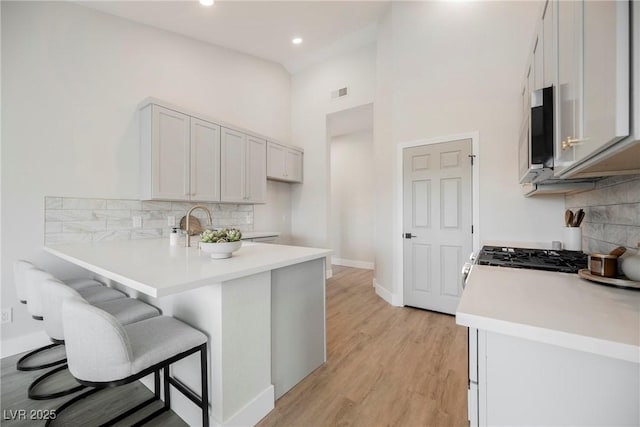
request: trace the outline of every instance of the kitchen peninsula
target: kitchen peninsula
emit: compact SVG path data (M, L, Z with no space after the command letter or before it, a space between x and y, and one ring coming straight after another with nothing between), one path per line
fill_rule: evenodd
M247 242L229 259L214 260L196 247L169 246L167 238L56 245L45 246L46 251L111 281L113 285L162 309L163 313L181 320L205 332L209 336L211 425L253 425L273 409L275 400L326 361L325 294L325 258L331 250ZM174 366L172 375L193 390L200 389L197 357L190 357ZM172 409L190 425L199 425L199 410L179 393L172 393Z

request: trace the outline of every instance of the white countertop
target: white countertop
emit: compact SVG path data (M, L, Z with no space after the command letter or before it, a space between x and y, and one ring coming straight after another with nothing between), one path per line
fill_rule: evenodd
M257 238L270 237L276 237L280 235L280 232L262 231L253 231L249 232L242 232L242 240L249 239Z
M231 258L219 260L210 259L209 255L199 250L196 242L190 249L183 246L169 246L168 239L135 240L81 243L46 246L45 251L152 297L160 297L185 291L209 284L222 282L327 256L332 252L326 249L244 242L242 246Z
M629 361L640 363L640 292L601 285L584 280L573 274L478 265L474 264L456 313L456 322L460 325L546 343Z

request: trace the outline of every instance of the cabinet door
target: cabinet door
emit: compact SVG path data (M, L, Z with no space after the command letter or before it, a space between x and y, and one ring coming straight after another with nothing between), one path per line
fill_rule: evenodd
M226 202L245 202L245 179L246 135L230 129L222 128L221 131L221 201Z
M296 182L302 182L302 169L303 171L302 164L303 162L302 157L302 153L296 150L287 149L286 152L286 166L285 168L286 180Z
M152 111L152 141L151 156L152 192L151 197L155 199L188 200L190 191L189 184L190 138L190 120L189 116L153 104Z
M583 106L583 138L575 147L576 161L582 160L598 152L625 137L629 135L629 103L630 91L629 70L630 44L629 21L629 1L584 1L583 6L583 85L584 89Z
M533 54L533 69L534 73L533 80L534 84L530 91L532 91L544 88L544 73L543 54L543 50L542 29L541 27L535 39Z
M554 7L551 0L547 0L543 14L542 32L543 48L543 87L548 87L553 86L555 79L556 59L555 52L556 48L553 42L554 38L553 13Z
M555 157L554 172L557 174L574 161L574 148L568 147L562 148L562 141L581 139L582 135L581 111L582 101L582 85L580 73L582 60L581 47L582 19L581 21L582 3L575 1L560 1L553 3L556 7L558 26L558 81L556 99L556 108Z
M268 141L267 148L267 177L279 180L285 180L285 148L282 146Z
M266 201L266 140L248 136L246 139L246 166L245 170L246 176L246 180L245 201L249 202L262 203Z
M206 201L220 201L220 126L192 117L191 120L191 165L190 189L191 200Z

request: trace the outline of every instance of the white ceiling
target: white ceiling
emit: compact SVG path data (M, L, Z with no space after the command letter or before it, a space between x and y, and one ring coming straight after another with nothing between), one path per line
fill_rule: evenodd
M202 7L197 0L185 1L82 1L77 3L93 9L218 45L282 64L292 73L315 61L370 42L374 40L376 22L386 13L389 1L216 1L213 7ZM293 45L291 41L296 35L305 39L301 45Z

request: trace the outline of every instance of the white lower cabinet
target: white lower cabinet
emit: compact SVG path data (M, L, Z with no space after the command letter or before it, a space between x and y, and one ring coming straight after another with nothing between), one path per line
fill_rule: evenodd
M472 426L508 425L512 426L537 425L597 425L640 426L640 364L547 344L479 330L477 347L469 345L469 361L478 360L477 385L470 379L469 396L469 416ZM470 365L470 376L473 375Z
M267 178L274 180L288 182L294 182L301 183L303 179L303 152L299 149L286 146L269 141L267 144Z
M237 203L264 203L266 198L266 141L228 128L222 128L221 145L221 201Z

